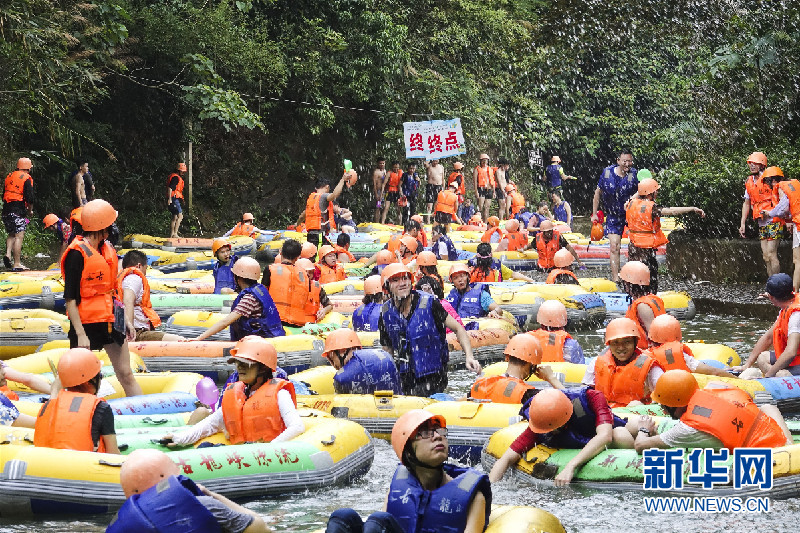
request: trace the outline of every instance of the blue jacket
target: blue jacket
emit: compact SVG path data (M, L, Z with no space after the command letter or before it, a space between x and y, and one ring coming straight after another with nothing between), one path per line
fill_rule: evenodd
M561 186L562 181L560 172L561 166L557 164L551 164L546 167L545 172L551 187L553 188Z
M451 239L445 235L442 235L434 244L432 247L434 253L438 260L442 260L445 259L450 261L454 261L458 260L458 251L455 247ZM439 250L439 243L443 243L446 245L448 254L446 259L440 255Z
M196 498L203 494L192 480L181 475L166 478L141 494L134 494L125 502L110 525L106 528L106 533L221 533L222 529L213 514Z
M281 323L278 311L267 289L259 283L242 290L234 301L232 307L234 309L245 294L252 294L257 298L262 307L262 318L249 318L241 317L230 326L230 335L232 341L236 341L248 335L256 335L267 338L284 336L285 332Z
M228 265L224 265L219 261L216 262L213 268L213 274L215 282L214 294L221 294L221 289L225 287L236 291L236 286L234 276L232 272L232 267L238 259L238 256L231 256L230 260Z
M625 177L621 177L617 176L613 169L618 165L611 165L603 170L598 183L601 193L602 202L605 214L624 219L625 217L625 210L624 205L638 190L637 170L632 168Z
M368 304L363 304L354 311L352 318L353 329L356 331L361 331L378 332L379 328L379 320L381 313L382 304L376 303L370 303Z
M435 296L412 290L412 298L415 293L419 295L419 303L408 320L398 311L391 301L384 302L382 309L382 319L393 349L398 370L402 374L412 373L417 377L421 377L445 370L449 359L449 352L444 329L440 330L435 323L432 308Z
M541 222L542 218L538 213L533 213L529 211L524 211L526 212L521 212L516 214L514 218L519 221L522 228L527 228L529 223L532 218L537 218L538 220L537 226Z
M402 394L396 367L392 358L388 353L381 349L361 349L353 352L351 359L334 376L334 389L337 394L371 394L379 390L390 390L396 394Z
M441 487L432 491L424 490L415 476L403 465L398 466L391 483L387 506L387 511L397 519L404 532L425 533L463 533L466 527L469 507L474 497L480 490L486 499L485 523L484 528L488 525L492 499L491 488L487 475L473 468L467 468L444 464L443 469L454 479Z
M568 215L566 210L566 206L568 205L566 201L562 201L562 203L554 207L553 215L556 220L564 222L568 222Z
M487 311L483 309L481 302L482 292L489 292L489 286L483 283L472 283L462 295L455 287L451 290L446 299L453 307L462 318L475 317L483 317L488 315Z
M406 172L403 175L401 183L402 194L410 199L416 198L419 185L419 180L416 171L413 175Z

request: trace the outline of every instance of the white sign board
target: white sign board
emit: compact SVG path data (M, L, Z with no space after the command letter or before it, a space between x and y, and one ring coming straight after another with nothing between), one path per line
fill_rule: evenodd
M543 166L543 161L541 152L537 147L532 150L528 150L529 160L529 164L532 169Z
M422 158L431 160L466 154L466 149L460 119L456 119L418 122L404 122L404 141L406 149L406 158Z

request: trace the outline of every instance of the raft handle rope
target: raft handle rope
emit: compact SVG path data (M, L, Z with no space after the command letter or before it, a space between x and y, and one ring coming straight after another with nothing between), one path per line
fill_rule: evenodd
M331 435L330 440L321 440L320 443L326 446L332 445L335 443L336 439L336 435L332 434Z
M99 459L98 462L99 465L115 467L120 467L125 463L116 463L104 460L105 459Z

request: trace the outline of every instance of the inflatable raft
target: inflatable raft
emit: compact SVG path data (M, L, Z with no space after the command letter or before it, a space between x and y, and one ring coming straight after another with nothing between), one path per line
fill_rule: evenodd
M211 312L225 314L229 313L237 294L196 294L162 293L157 294L153 293L151 296L151 303L153 308L159 315L162 319L166 319L178 312L183 311L188 311Z
M671 291L662 291L657 294L664 302L667 313L681 320L690 320L696 316L696 307L691 297L685 292ZM608 317L611 318L624 315L627 311L631 301L630 297L626 294L622 293L606 293L602 292L597 294L603 299Z
M128 246L135 249L158 249L167 252L179 253L208 250L211 250L214 238L165 238L139 234L132 234L125 237L122 242L123 246ZM255 240L247 236L234 236L225 238L231 244L233 255L247 255L252 254L255 250Z
M65 311L65 303L63 295L64 289L63 282L59 279L43 279L18 282L0 282L0 310L13 309L32 309L39 308L60 311Z
M0 359L9 359L33 353L42 345L48 342L67 339L68 321L54 319L42 317L21 316L17 318L10 318L0 317Z

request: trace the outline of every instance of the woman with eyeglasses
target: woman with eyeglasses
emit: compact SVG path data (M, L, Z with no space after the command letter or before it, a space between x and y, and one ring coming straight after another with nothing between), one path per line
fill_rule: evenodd
M393 426L391 444L401 462L398 466L391 483L386 502L386 512L372 514L363 525L357 513L351 509L339 509L332 514L325 533L358 533L362 532L412 533L419 531L432 531L448 533L478 533L484 531L488 524L491 507L492 494L488 476L476 469L447 464L448 448L446 421L443 416L419 409L414 409L401 416Z
M229 363L234 363L240 378L223 392L222 407L199 423L179 433L164 435L170 447L190 445L201 439L224 430L233 445L248 442L280 442L290 440L305 431L305 427L297 411L294 387L291 381L275 378L273 374L277 368L277 352L269 342L259 336L247 336L236 343L231 352Z

